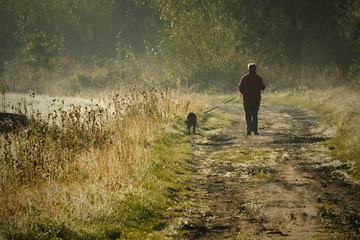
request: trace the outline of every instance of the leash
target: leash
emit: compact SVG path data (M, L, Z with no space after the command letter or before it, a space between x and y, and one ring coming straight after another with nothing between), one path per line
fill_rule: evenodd
M238 97L234 97L234 98L228 100L219 105L204 112L204 114L216 109L223 105L228 103L232 101Z

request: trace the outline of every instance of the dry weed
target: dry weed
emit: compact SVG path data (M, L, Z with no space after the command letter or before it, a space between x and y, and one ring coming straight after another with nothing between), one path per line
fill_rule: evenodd
M53 100L54 105L48 112L30 111L31 126L8 133L3 133L1 144L0 199L0 225L4 232L35 232L44 230L35 229L37 223L56 222L64 223L67 227L82 222L93 223L102 218L109 218L119 210L113 207L127 197L121 194L128 191L138 184L137 179L144 174L151 164L150 154L151 146L158 140L159 132L167 125L177 123L193 105L189 104L192 96L181 95L176 91L169 89L158 91L152 87L140 91L133 89L127 95L114 94L104 99L101 104L95 103L87 106L73 105L66 107L61 100Z

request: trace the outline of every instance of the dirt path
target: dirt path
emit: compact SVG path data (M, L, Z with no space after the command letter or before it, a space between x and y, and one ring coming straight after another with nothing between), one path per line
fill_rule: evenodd
M186 239L360 239L359 231L360 227L360 187L344 181L345 171L351 166L330 159L326 154L327 150L319 144L327 138L317 130L316 121L306 110L286 105L265 104L261 108L259 114L259 128L260 136L253 135L248 137L244 135L244 114L240 104L228 104L221 107L220 111L230 114L233 121L232 126L214 131L209 131L193 141L197 157L193 199L195 207L189 211L187 222L183 227L186 232Z

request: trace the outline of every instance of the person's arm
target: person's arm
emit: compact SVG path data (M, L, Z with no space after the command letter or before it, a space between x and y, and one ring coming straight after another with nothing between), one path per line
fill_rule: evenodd
M262 78L260 76L260 88L261 90L265 90L266 86L264 83Z
M240 93L243 94L244 92L244 84L245 86L244 81L244 77L242 77L239 84L238 88Z

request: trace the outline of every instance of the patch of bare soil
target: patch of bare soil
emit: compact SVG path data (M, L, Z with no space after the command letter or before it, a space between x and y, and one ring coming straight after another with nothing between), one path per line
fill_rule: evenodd
M327 150L320 143L327 139L318 129L316 119L307 110L287 105L266 104L261 107L259 113L259 136L245 136L244 112L240 104L228 104L223 106L219 110L231 115L233 122L231 126L214 131L210 131L199 137L194 139L194 147L197 157L197 162L193 185L194 189L192 198L194 202L194 208L189 210L187 222L182 227L186 232L184 239L360 239L360 187L347 181L346 173L350 166L330 158Z

